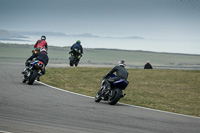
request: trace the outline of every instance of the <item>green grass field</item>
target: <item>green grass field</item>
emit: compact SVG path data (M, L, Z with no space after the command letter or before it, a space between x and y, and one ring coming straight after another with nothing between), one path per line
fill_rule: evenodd
M127 95L119 101L124 103L146 107L156 109L183 114L196 116L200 117L200 71L190 70L155 70L133 69L128 69L129 73L129 76L128 80L130 83L126 89L125 92ZM76 67L72 68L48 68L46 75L41 77L41 81L50 85L71 91L91 96L95 96L99 89L100 89L102 78L112 68L93 68Z
M150 61L154 68L161 69L196 69L200 70L200 55L177 54L165 53L148 52L142 51L131 51L123 50L103 49L86 49L85 47L83 56L81 59L80 64L99 65L109 66L114 65L119 61L117 60L123 59L127 62L127 67L132 68L143 68L143 67L146 62L146 61ZM0 61L25 62L24 61L31 55L31 51L33 50L33 45L6 44L0 43ZM68 54L69 52L69 47L57 47L49 46L48 55L50 59L49 62L51 64L69 64Z

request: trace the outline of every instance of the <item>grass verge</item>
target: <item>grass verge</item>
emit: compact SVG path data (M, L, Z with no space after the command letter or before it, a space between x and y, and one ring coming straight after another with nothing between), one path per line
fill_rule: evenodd
M124 92L127 94L125 97L120 100L120 102L135 105L140 106L172 112L200 117L200 71L196 70L155 70L133 69L128 69L129 73L128 81L131 82ZM50 85L67 90L91 96L95 96L99 89L100 89L102 78L112 68L95 68L80 67L76 68L47 68L47 74L41 77L41 81Z

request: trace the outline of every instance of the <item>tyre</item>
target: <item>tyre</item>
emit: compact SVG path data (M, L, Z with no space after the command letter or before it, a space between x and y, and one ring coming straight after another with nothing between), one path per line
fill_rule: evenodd
M100 102L101 101L101 97L100 94L97 93L95 97L95 102Z
M121 97L122 91L121 89L114 89L113 91L112 89L112 94L110 97L109 95L108 102L110 105L114 105L119 101Z
M33 71L29 78L28 83L30 85L32 85L36 78L38 74L38 71L37 70L33 70Z
M74 64L74 58L76 58L72 55L70 58L70 66L73 66Z

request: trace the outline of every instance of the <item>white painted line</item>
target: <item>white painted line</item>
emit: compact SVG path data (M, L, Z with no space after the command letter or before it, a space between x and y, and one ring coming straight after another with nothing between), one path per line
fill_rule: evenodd
M126 104L122 103L120 103L120 104L129 106L138 108L143 109L149 110L152 111L165 113L170 114L182 116L194 118L200 119L200 117L198 117L187 115L175 113L166 111L158 110L144 107L133 105Z
M176 115L188 117L200 119L200 117L198 117L187 115L181 114L170 112L158 110L144 107L132 105L128 104L122 103L119 102L118 104L124 105L137 108L148 110L153 111L165 113ZM94 97L89 96L73 92L62 89L52 86L49 85L42 82L36 81L37 82L51 88L61 91L77 95L85 97L94 99Z
M0 133L12 133L10 132L4 131L0 131Z
M85 97L90 98L95 98L90 96L89 96L77 93L69 91L62 89L52 86L49 85L42 82L36 81L37 82L51 88L61 91L73 94Z

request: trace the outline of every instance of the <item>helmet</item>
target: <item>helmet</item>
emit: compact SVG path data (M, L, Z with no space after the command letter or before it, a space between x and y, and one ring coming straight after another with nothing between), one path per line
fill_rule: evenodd
M46 36L42 35L44 36L41 36L42 41L43 40L46 40Z
M48 51L44 48L42 48L41 47L40 52L46 52Z
M118 65L126 66L126 64L124 60L120 60L118 63Z
M77 40L77 43L81 43L81 41L79 40Z

